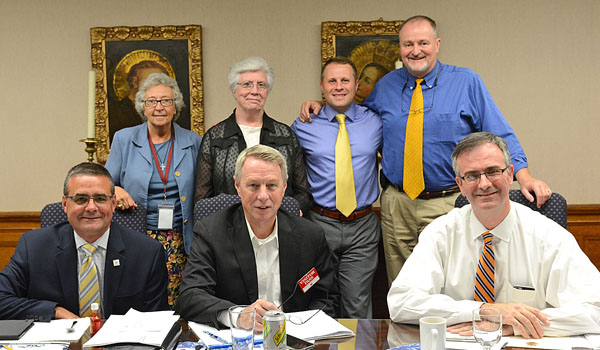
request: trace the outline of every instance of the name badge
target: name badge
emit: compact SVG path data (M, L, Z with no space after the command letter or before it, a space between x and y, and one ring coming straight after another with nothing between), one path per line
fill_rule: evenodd
M174 207L174 203L164 202L158 204L158 230L171 230L173 227Z
M305 293L316 283L320 280L320 277L317 272L315 268L314 267L298 281L298 283L304 293Z

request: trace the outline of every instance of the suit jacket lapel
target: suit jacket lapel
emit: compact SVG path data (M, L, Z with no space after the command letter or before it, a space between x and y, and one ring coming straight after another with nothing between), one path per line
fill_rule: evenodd
M174 134L175 135L174 142L175 140L174 149L173 162L172 166L175 170L180 164L186 155L185 149L190 148L193 144L191 140L188 136L183 134L182 129L178 124L174 123L173 122Z
M120 284L122 273L126 266L125 251L125 246L122 239L120 227L113 223L111 225L110 234L107 247L105 264L104 279L104 296L103 301L105 314L112 314L112 303L109 301L113 301Z
M284 301L292 294L297 283L297 278L309 271L302 272L297 270L298 265L294 263L297 262L299 258L298 249L302 249L302 245L295 233L295 229L288 220L286 216L278 212L279 237L279 254L280 276L281 291L282 301Z
M233 223L229 230L229 235L233 244L234 251L238 266L239 266L242 272L242 276L250 302L254 302L258 297L258 287L256 263L253 249L244 215L242 206L240 205L235 213Z
M57 246L56 263L57 273L59 277L66 308L70 310L79 311L79 292L77 266L78 262L77 252L73 235L74 233L72 226L66 223L60 227L55 234L57 234Z
M135 133L132 136L132 143L136 146L136 150L141 156L144 159L150 164L153 162L152 155L148 140L148 133L147 120L141 128L137 129Z

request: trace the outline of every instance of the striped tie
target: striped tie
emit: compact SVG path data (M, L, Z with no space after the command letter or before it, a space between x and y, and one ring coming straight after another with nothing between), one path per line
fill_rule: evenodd
M100 306L100 298L98 278L96 266L93 261L92 256L96 250L94 246L86 242L81 248L86 255L86 259L82 265L79 276L79 286L80 308L80 317L87 317L91 316L91 303L98 303Z
M493 235L489 232L482 234L484 243L475 278L474 291L474 300L489 303L494 303L495 299L494 279L495 267L494 251L493 250L492 241Z

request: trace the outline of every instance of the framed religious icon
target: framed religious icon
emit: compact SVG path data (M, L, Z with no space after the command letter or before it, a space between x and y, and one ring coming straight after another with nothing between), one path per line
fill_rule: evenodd
M203 94L201 25L182 25L180 26L98 27L90 29L92 66L96 74L95 127L97 143L97 158L99 163L105 163L108 157L111 142L115 132L123 128L140 124L144 121L135 108L135 95L140 84L149 74L159 72L167 74L176 80L182 93L185 105L176 122L181 126L202 135L204 134L204 117Z
M378 20L372 21L321 22L321 51L322 65L330 58L337 56L349 57L357 68L359 87L355 99L356 104L362 102L370 93L379 79L392 70L401 67L398 32L403 21L383 21L382 17Z

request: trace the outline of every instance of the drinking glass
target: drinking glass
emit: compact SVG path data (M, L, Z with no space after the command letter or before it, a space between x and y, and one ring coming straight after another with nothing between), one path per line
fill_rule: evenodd
M500 310L493 308L486 308L473 311L473 334L476 341L481 345L482 345L484 350L490 350L490 348L500 341L502 334L502 316Z
M231 325L232 346L233 350L252 350L254 341L254 329L256 310L253 306L245 305L237 305L229 308L228 312Z

